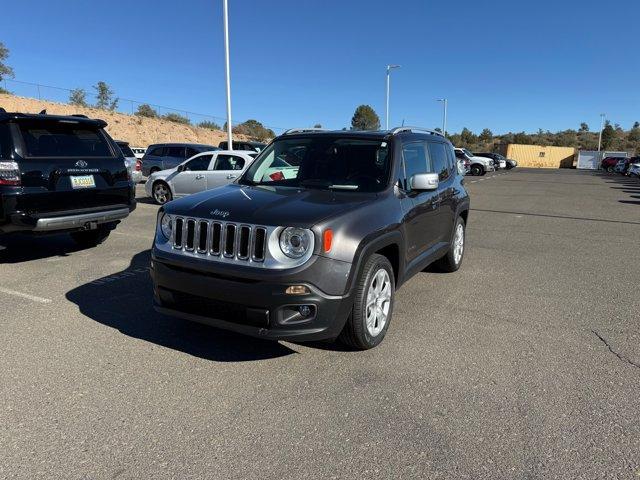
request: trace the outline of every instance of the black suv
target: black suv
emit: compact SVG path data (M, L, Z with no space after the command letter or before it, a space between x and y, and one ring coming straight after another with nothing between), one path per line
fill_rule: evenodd
M451 143L438 133L412 127L403 127L381 132L291 130L273 140L238 180L231 184L170 202L159 210L151 263L155 308L160 312L264 338L301 341L340 338L350 346L361 349L375 347L384 337L391 319L396 288L434 261L443 271L457 271L463 259L469 200Z
M112 229L136 207L134 188L122 152L104 130L106 122L81 116L57 116L42 114L9 113L0 108L0 236L17 232L38 234L70 232L73 239L82 246L94 246L106 239Z

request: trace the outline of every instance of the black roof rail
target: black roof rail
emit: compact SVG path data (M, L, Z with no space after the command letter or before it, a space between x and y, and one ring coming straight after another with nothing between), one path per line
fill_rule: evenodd
M73 117L88 118L88 116L83 114L72 114L71 116Z
M42 115L46 115L47 113L46 109L44 109L40 111L39 114Z
M404 132L427 133L444 137L444 136L441 132L434 130L421 127L411 126L403 126L401 127L397 127L390 130L390 134L393 135Z
M0 113L7 113L6 110L2 107L0 107Z

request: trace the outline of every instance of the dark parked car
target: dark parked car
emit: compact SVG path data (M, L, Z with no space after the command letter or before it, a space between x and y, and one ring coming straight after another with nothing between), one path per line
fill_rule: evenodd
M601 169L605 170L608 172L613 173L616 166L619 160L624 160L627 158L625 157L607 157L602 160L601 165Z
M34 233L38 234L68 232L77 243L83 246L92 246L104 241L112 229L135 208L135 193L125 159L121 151L104 129L106 123L101 120L93 120L83 116L57 116L41 114L8 113L0 108L0 236L15 233Z
M160 209L152 253L151 273L154 287L154 306L159 312L267 339L312 340L339 338L353 348L366 349L379 345L389 327L397 288L434 261L445 272L457 271L463 259L469 200L451 143L438 133L412 127L403 127L380 132L291 130L275 139L235 183L170 202Z
M476 156L484 157L493 159L495 164L495 162L506 161L506 169L511 169L517 167L517 161L513 160L514 159L509 159L500 154L496 153L475 153Z
M261 152L267 145L264 143L252 141L239 141L233 140L233 151L242 151ZM225 141L220 142L218 147L223 150L228 150L228 143L229 142Z
M174 168L189 158L199 153L216 150L220 149L211 145L176 143L166 143L164 144L155 144L148 147L142 159L142 171L144 176L148 176L157 171Z

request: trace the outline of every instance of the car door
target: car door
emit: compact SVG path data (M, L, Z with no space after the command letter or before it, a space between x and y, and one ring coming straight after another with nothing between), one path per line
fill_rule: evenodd
M242 172L244 168L249 161L242 156L231 154L222 153L220 154L216 154L210 170L206 173L207 177L207 190L233 182Z
M402 152L403 176L401 188L403 194L407 196L410 202L403 202L405 206L405 228L407 247L405 260L408 266L415 262L420 262L437 243L440 237L440 233L437 226L437 221L439 202L438 191L415 191L411 185L411 177L415 174L432 172L427 142L423 139L412 140L406 139L402 144Z
M180 164L184 162L185 158L185 146L167 146L166 149L166 153L163 159L163 169L168 169L177 167Z
M439 204L435 216L436 220L435 225L438 230L438 242L448 242L451 236L456 205L455 198L455 188L454 155L449 144L444 142L436 141L429 141L428 146L433 172L438 174L439 178L438 195L438 200Z
M207 189L207 179L206 174L211 164L212 159L212 155L206 153L193 157L181 166L182 170L175 175L171 180L171 184L173 188L174 195L177 197L196 193Z

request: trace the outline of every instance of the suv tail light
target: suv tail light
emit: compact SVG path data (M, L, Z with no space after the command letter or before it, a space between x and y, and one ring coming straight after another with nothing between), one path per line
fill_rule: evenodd
M142 171L142 162L138 159L137 161L136 159L135 171Z
M0 161L0 185L20 185L20 173L19 168L17 163L13 161Z

